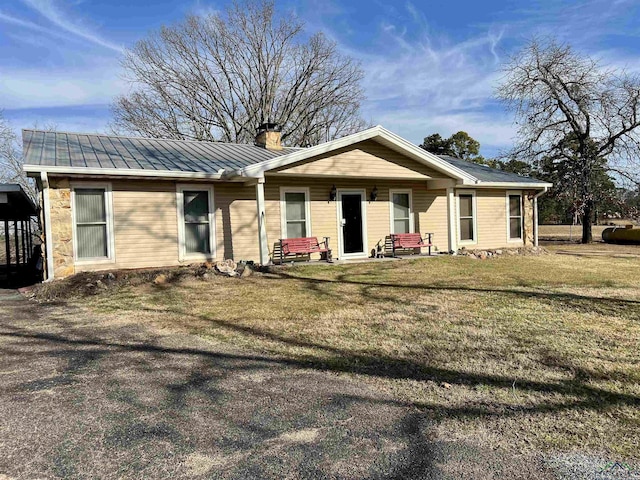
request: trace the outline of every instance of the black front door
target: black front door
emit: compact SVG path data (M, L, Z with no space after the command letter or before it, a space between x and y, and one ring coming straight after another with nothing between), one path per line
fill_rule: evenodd
M360 253L364 251L362 221L362 198L361 194L349 194L343 193L341 197L343 225L343 254Z

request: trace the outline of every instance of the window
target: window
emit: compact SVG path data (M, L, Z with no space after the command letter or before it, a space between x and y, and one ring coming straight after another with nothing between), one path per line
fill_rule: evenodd
M459 208L459 226L460 242L475 242L476 237L475 214L475 194L459 194L458 198Z
M180 223L179 234L181 259L200 258L208 258L213 257L214 242L213 207L213 192L211 188L199 189L192 186L178 186L179 219Z
M72 191L73 199L74 234L74 252L76 261L92 261L110 260L112 256L111 238L112 234L110 204L110 188L105 186L95 186L74 186Z
M410 191L390 191L391 207L391 223L392 233L412 233L413 229L413 225L411 211L411 195Z
M507 193L508 201L508 240L522 240L522 229L523 225L522 210L522 201L521 194L515 194Z
M307 237L311 235L309 218L310 219L308 196L308 189L281 189L282 230L283 238L294 238Z

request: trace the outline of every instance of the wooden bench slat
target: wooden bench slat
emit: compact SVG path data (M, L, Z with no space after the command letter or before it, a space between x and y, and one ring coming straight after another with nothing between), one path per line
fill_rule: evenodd
M281 263L284 255L297 254L295 255L304 254L309 255L312 253L326 253L327 261L331 261L331 250L328 246L328 238L325 238L325 241L321 242L318 241L317 237L301 237L297 238L280 239L281 251L280 258L281 256Z
M429 254L431 254L431 247L433 246L431 239L432 234L428 233L428 240L426 243L420 233L404 233L402 234L391 234L392 251L394 256L397 249L420 249L425 247L429 247Z

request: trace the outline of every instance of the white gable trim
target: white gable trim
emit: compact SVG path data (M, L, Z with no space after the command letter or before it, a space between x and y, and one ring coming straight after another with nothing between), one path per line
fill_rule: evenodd
M236 172L238 175L248 177L262 177L267 171L286 166L320 155L370 139L377 140L382 144L403 152L412 159L458 180L464 184L475 184L478 179L421 148L412 144L406 140L380 126L376 126L358 133L278 157L246 167Z

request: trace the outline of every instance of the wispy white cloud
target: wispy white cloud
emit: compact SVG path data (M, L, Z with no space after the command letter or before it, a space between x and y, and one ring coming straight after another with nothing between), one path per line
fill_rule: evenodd
M437 132L447 136L462 129L480 141L486 151L492 154L510 145L515 132L511 122L502 111L497 113L493 93L499 77L498 71L500 62L499 46L504 32L493 29L476 36L456 43L429 33L425 20L409 3L407 7L419 30L408 35L406 23L401 28L386 22L380 25L378 49L365 55L357 51L349 51L351 55L359 57L365 70L364 86L368 98L363 107L366 117L395 131L418 144L426 135Z
M55 4L53 0L22 0L22 2L37 12L43 17L57 27L70 34L88 41L94 44L119 53L123 52L124 48L103 38L92 31L90 27L83 25L79 20L72 18L66 14Z
M3 73L0 77L0 96L3 100L2 107L8 109L17 109L111 103L114 96L126 91L126 84L118 77L117 63L110 63L101 59L100 63L90 64L84 62L78 67L63 66L56 68L49 68L45 71L41 68L4 68Z

